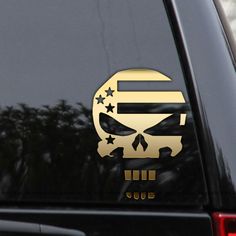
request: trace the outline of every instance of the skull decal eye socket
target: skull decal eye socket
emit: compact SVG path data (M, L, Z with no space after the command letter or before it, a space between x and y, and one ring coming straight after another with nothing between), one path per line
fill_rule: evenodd
M180 115L178 114L175 114L171 115L159 123L145 130L144 129L144 133L154 136L163 135L176 135L181 133L181 128L179 124L180 124ZM170 129L173 132L171 133L170 134Z
M128 127L122 124L110 116L104 113L100 113L99 118L100 124L102 129L107 133L115 135L123 136L127 136L132 134L136 132L135 130Z

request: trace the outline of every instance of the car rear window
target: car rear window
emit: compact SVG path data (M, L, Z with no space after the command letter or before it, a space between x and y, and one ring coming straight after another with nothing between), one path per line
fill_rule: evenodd
M205 185L200 153L195 132L194 122L184 77L168 18L162 1L150 0L105 1L97 0L0 0L0 7L0 201L68 202L109 203L183 205L193 205L205 203L206 197Z

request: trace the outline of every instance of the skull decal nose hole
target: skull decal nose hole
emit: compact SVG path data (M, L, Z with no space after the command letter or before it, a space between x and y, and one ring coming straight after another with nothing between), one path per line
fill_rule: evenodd
M141 144L141 147L142 145L144 151L146 150L148 146L147 142L146 142L144 137L142 136L144 135L138 134L135 138L134 142L132 144L133 147L135 151L136 151L139 144Z

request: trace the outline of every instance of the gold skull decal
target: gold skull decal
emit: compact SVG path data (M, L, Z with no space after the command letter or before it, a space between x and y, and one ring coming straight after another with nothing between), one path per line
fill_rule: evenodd
M133 82L162 81L171 81L171 79L157 71L148 69L128 69L116 73L105 83L98 89L93 99L93 119L96 131L100 139L97 151L101 157L109 156L113 156L113 151L121 147L123 151L123 158L158 158L160 155L160 149L166 147L170 148L172 157L176 156L182 149L182 142L181 144L182 135L178 134L164 135L163 134L155 135L148 131L175 114L171 113L159 113L131 112L127 113L125 109L121 110L122 106L125 107L130 104L145 107L145 104L171 104L175 103L180 104L186 103L184 97L181 91L120 91L119 87L119 83L126 81ZM178 126L184 126L186 121L186 114L182 112L179 116Z

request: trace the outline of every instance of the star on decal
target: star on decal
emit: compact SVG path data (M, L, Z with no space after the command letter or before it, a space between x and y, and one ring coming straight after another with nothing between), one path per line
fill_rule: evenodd
M113 114L113 110L115 106L112 106L110 102L108 106L104 106L107 108L107 112L106 110L107 114L108 112L112 112Z
M103 102L105 98L100 95L98 96L100 97L96 97L97 103L97 104L101 103L104 104L104 102Z
M116 139L114 138L113 138L110 134L108 138L106 138L107 142L107 144L115 144L112 142Z
M107 96L112 96L113 97L114 90L110 89L112 88L110 86L107 91L106 89L105 91L107 94Z

